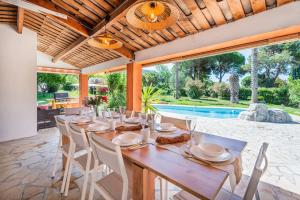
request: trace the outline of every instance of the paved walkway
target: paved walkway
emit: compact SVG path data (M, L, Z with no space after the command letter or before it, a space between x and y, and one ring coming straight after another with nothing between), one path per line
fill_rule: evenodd
M262 179L264 182L272 184L289 191L300 194L300 117L293 117L295 123L285 124L279 124L247 121L236 119L222 119L198 117L197 130L204 132L232 138L247 141L248 143L243 155L243 163L244 169L243 174L250 176L261 144L265 142L269 143L267 154L269 161L269 166ZM180 118L185 118L181 115L172 113L161 113L170 116L176 116Z
M262 199L287 200L300 200L300 161L300 124L278 124L258 123L229 119L225 120L204 118L198 118L199 125L196 129L206 132L248 141L249 142L243 156L244 174L241 182L235 192L241 196L244 192L250 174L260 145L264 141L269 142L270 146L268 153L270 164L268 170L259 186L259 191ZM67 198L62 198L59 193L59 184L56 183L60 179L61 173L61 166L58 167L56 179L51 181L51 171L58 141L58 132L56 128L40 130L38 135L33 137L8 142L0 143L0 200L40 200L79 199L80 195L80 187L82 184L81 174L75 171L72 175L74 180ZM170 197L180 189L170 184L169 191ZM158 190L156 190L156 200L159 196ZM97 199L102 199L99 195Z

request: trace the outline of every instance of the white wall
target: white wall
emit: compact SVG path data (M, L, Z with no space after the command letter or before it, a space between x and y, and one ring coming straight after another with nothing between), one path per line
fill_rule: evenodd
M71 69L78 69L78 68L72 65L66 63L62 61L61 60L54 63L52 61L52 56L48 55L38 51L37 54L37 66L44 67L60 68Z
M15 27L3 24L0 24L0 141L5 141L20 138L32 136L37 134L37 127L36 123L37 119L36 108L36 63L37 56L36 52L37 42L37 34L25 28L23 30L23 34L17 34Z

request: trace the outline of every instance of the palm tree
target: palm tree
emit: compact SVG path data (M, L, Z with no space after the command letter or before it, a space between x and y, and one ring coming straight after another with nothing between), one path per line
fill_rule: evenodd
M230 99L231 103L239 103L239 77L237 73L232 73L229 78L230 88Z
M179 99L179 83L180 85L179 81L180 83L179 78L179 67L177 63L176 63L174 67L175 67L175 98L178 99Z
M152 104L157 98L161 93L161 91L159 88L158 90L150 85L151 86L143 87L142 92L142 102L143 110L145 113L149 113L150 112L155 113L157 112L157 108L155 108Z
M251 101L253 103L257 103L258 101L257 97L258 81L258 61L257 57L258 53L258 49L257 48L253 48L252 51L252 55L251 72L251 88L252 92Z

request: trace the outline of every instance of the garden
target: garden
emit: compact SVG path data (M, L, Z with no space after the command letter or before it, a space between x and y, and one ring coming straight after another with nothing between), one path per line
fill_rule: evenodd
M143 99L144 107L152 103L204 106L246 108L250 104L253 91L252 82L254 77L257 84L255 88L256 97L258 102L266 103L268 107L281 109L291 114L300 115L300 41L296 41L263 47L252 50L250 55L246 56L239 52L234 52L208 57L174 63L173 65L160 65L153 67L143 69ZM39 105L49 104L55 92L68 92L70 98L78 98L79 94L78 87L78 75L48 74L38 73L38 90L37 97ZM93 96L99 87L95 86L108 87L108 91L109 107L117 107L126 104L126 72L119 72L108 74L93 74L89 76L89 96ZM254 64L256 68L252 77Z

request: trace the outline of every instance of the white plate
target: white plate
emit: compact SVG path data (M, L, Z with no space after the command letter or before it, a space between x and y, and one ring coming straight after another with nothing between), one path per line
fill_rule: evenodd
M209 161L214 162L224 162L231 159L232 158L232 154L228 151L225 150L224 153L217 157L211 157L204 154L199 147L200 146L195 145L190 148L190 153L197 158L201 160Z
M72 118L71 123L87 123L91 121L92 120L88 117L74 117L76 118Z
M141 123L140 122L138 117L134 117L132 118L128 118L124 120L126 122L124 123L135 124Z
M119 135L112 140L113 143L123 147L128 146L134 145L138 144L142 142L142 136L139 134L133 132L129 132L129 131L127 132L123 132L123 134Z
M172 124L166 123L162 123L167 125L168 126L163 126L163 128L160 124L155 127L156 130L160 132L172 132L177 130L177 128Z
M217 144L209 143L203 143L198 145L199 148L202 152L204 154L211 157L217 157L221 155L225 152L225 148Z
M88 131L92 131L99 132L106 131L110 130L110 125L105 123L97 123L93 124L90 124L87 129Z

